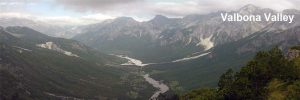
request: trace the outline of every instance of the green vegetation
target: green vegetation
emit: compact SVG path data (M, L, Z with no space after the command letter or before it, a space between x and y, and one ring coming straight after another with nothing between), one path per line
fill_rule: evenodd
M18 79L10 73L8 71L2 70L0 69L0 82L1 80L0 89L0 100L21 100L19 99L25 100L29 100L29 95L27 94L26 93L23 86L21 85L23 84L20 84ZM3 66L5 65L0 65L0 68Z
M137 59L141 60L145 63L162 62L173 61L171 60L182 58L189 54L196 52L200 50L203 50L203 48L195 46L196 45L195 43L191 43L187 45L185 42L180 42L178 41L174 43L170 44L161 44L162 41L153 41L152 36L148 34L138 38L127 35L126 35L119 36L109 41L105 38L99 38L94 40L90 40L91 36L90 38L83 37L85 36L79 37L75 37L75 39L80 41L92 47L96 48L105 53L110 54L124 54ZM178 30L174 29L170 29L162 32L164 36L163 38L168 39L174 35Z
M23 34L23 37L17 38L2 30L0 30L0 100L47 100L76 99L74 98L93 100L100 100L115 99L130 100L135 99L139 100L147 99L151 96L154 89L153 87L145 82L142 76L134 73L136 68L128 68L117 66L124 61L116 57L104 54L99 52L79 43L76 41L46 36L40 33L27 28L15 27L15 29L9 29L6 31L12 31L18 34ZM72 57L56 51L38 47L35 45L51 41L53 42L62 49L69 51L78 55L80 57Z
M235 73L230 69L220 77L218 84L218 88L214 89L207 88L194 90L181 96L181 99L186 100L300 100L300 66L299 61L300 63L300 57L297 58L291 61L287 60L280 49L274 48L269 51L264 51L258 52L252 60L248 62L246 66L242 67L240 71Z
M184 100L188 99L187 100L191 99L200 100L213 100L218 99L220 98L216 96L219 95L216 93L218 93L217 89L203 88L204 89L199 89L193 90L189 93L182 96L181 97L180 99Z
M300 46L293 46L295 47L291 47L291 49L300 50Z

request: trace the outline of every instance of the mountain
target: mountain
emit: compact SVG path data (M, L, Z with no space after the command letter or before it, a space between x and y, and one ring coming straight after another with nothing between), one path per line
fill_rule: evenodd
M230 68L237 70L256 54L255 53L261 50L268 50L275 46L279 47L285 51L291 46L299 44L299 21L295 20L293 23L281 22L269 22L265 21L251 22L223 22L220 13L225 13L232 14L234 13L258 15L265 16L262 14L267 13L275 14L279 12L266 8L261 8L250 4L243 7L235 11L225 12L225 10L203 15L189 15L182 18L170 18L160 15L155 16L152 20L144 22L137 22L130 18L119 18L107 21L107 23L99 23L99 27L74 37L75 39L106 53L123 54L139 59L147 63L157 63L148 65L144 70L156 79L164 80L170 87L174 83L178 83L178 87L170 88L175 91L179 88L184 91L199 87L216 87L220 75ZM281 13L295 15L295 19L299 19L299 10L287 9ZM127 21L119 21L122 19Z
M218 81L218 77L228 69L231 68L235 70L239 70L241 66L245 65L247 61L251 59L257 51L268 50L274 47L279 47L285 54L291 46L300 45L300 33L299 21L296 22L289 24L278 22L273 23L258 31L244 38L234 41L219 45L207 51L209 54L203 56L198 58L186 61L168 63L152 65L147 68L147 72L153 73L153 78L161 79L169 82L176 81L180 84L182 89L188 90L199 87L215 87ZM296 19L299 18L299 14L295 13Z
M276 14L275 10L257 7L253 5L247 5L234 11L220 11L207 14L197 15L189 15L182 18L170 18L160 15L155 16L153 19L143 22L139 22L129 17L121 17L85 26L75 27L64 32L78 34L70 40L61 38L56 38L45 35L26 27L11 27L1 28L0 41L0 46L1 52L0 59L1 79L6 81L0 90L4 90L6 86L9 87L9 91L4 91L9 97L1 96L4 98L13 98L21 96L25 98L35 97L40 98L60 98L111 99L148 99L153 89L149 87L138 73L140 71L147 73L156 80L169 86L171 91L167 92L161 96L168 96L173 93L180 94L195 88L204 87L218 87L219 78L227 69L232 68L234 72L240 70L243 72L248 61L255 56L257 52L264 50L269 50L276 46L285 53L292 46L300 44L300 21L296 20L292 23L282 22L269 22L265 21L251 22L223 22L220 13L226 13L230 14L237 13L243 14L262 15L266 13ZM109 55L123 55L138 59L139 63L144 66L142 70L133 66L119 67L119 65L125 61ZM282 11L283 14L293 14L298 20L300 15L300 11L293 9L287 9ZM216 93L216 89L207 88L199 92L207 92L211 94ZM267 65L264 58L260 64ZM243 95L239 95L237 99L241 99ZM80 89L83 92L74 92ZM267 83L273 83L270 79ZM275 73L279 67L276 66ZM243 92L232 91L235 93ZM278 82L274 79L274 83Z
M282 52L279 48L274 48L269 51L261 51L256 54L246 65L242 67L240 71L235 72L230 68L226 73L222 74L219 80L217 88L202 88L196 89L185 94L179 97L184 100L188 99L205 99L222 100L235 99L233 100L242 99L258 100L273 99L277 99L281 100L288 99L290 100L295 99L295 100L300 99L299 92L300 85L299 54L292 59L288 59ZM300 46L290 48L290 50L297 51L299 53L299 49L293 49Z
M295 20L293 23L275 22L271 24L266 26L266 27L259 31L246 38L244 38L245 42L242 42L245 44L240 45L238 48L237 52L240 53L246 52L249 51L256 52L254 51L259 51L259 49L264 48L269 48L275 45L276 45L283 49L287 50L287 48L291 47L291 46L299 44L300 40L299 38L300 36L299 31L300 33L300 21ZM286 14L295 15L295 19L299 19L300 17L300 11L296 10L288 9L289 10L284 10L283 13Z
M31 28L40 32L47 35L57 37L70 38L81 32L80 30L81 26L76 27L72 26L65 26L53 25L53 24L40 21L38 21L30 19L24 18L6 17L1 17L0 20L0 24L2 27L17 26L22 26Z
M193 35L197 37L201 37L197 39L203 40L208 38L209 37L213 37L209 40L215 44L212 46L215 46L233 41L235 41L243 38L250 35L255 32L260 30L272 22L261 21L261 22L234 22L222 21L221 15L219 14L224 13L229 13L227 14L238 13L243 15L247 14L256 15L262 15L263 17L263 13L275 13L275 11L270 9L264 8L260 8L253 5L247 5L243 7L236 11L227 12L221 11L214 13L209 14L207 15L203 15L198 19L191 19L195 22L190 26L193 31ZM186 24L189 25L191 24Z
M147 57L148 62L152 60L158 61L162 61L163 57L160 59L159 54L173 53L173 56L176 56L177 52L169 52L170 50L180 48L184 49L183 47L175 46L178 44L167 45L165 40L169 37L164 37L156 34L162 32L167 35L174 32L174 31L170 24L174 24L175 19L171 19L173 21L168 21L171 20L158 15L156 18L147 23L135 21L133 18L123 17L112 20L104 21L108 23L101 23L96 25L99 26L94 28L95 30L90 29L86 34L81 34L73 38L78 40L92 47L98 48L99 50L107 53L120 54L125 54L139 58L140 58L146 61ZM164 25L157 25L164 21L159 20L166 20ZM166 28L172 28L169 30L163 30ZM150 54L145 54L144 52L148 52ZM156 40L160 38L162 40ZM159 27L164 26L166 27ZM157 58L159 59L152 59Z
M0 89L0 100L15 99L74 99L98 99L102 100L109 99L145 99L151 96L153 88L144 81L143 77L134 74L134 68L128 69L117 66L125 61L114 56L107 55L99 52L76 41L60 38L50 37L27 27L5 27L7 28L0 27L0 75L1 82Z
M168 18L164 16L160 15L155 16L153 19L145 22L137 22L131 18L125 17L117 18L113 20L106 21L106 23L99 23L97 28L90 29L84 33L83 33L74 37L75 40L78 40L90 46L97 48L103 52L124 54L132 56L141 59L146 62L162 62L175 60L197 52L202 52L210 49L215 46L230 42L239 40L252 34L264 28L272 22L260 21L262 22L223 22L220 13L227 13L231 14L237 12L243 14L263 15L263 13L275 13L276 11L270 9L264 8L260 8L253 5L247 5L242 8L236 11L227 12L223 11L216 12L204 15L189 15L185 17L181 18Z
M176 81L186 90L188 90L199 87L208 87L206 86L214 87L217 85L218 77L228 69L231 68L237 70L241 68L236 66L243 66L250 59L254 56L256 52L263 50L267 50L276 46L277 46L285 52L287 52L288 48L292 46L300 44L299 35L299 21L294 21L296 22L290 24L282 22L276 22L269 24L260 30L248 36L241 39L216 46L210 50L208 50L209 54L196 59L191 60L183 62L168 63L162 64L152 65L148 68L148 72L153 72L153 77L155 78L164 80L169 82ZM290 9L283 11L283 13L290 14L294 14L297 20L299 17L299 11ZM194 80L198 78L200 80Z
M210 53L204 56L194 59L185 61L168 63L151 65L146 68L146 72L152 73L151 75L156 79L160 79L169 82L169 86L173 82L178 82L183 90L188 90L193 89L199 87L215 87L218 81L218 77L228 69L231 68L235 70L239 70L241 68L238 66L243 66L250 59L254 56L256 52L263 50L268 50L276 46L280 48L285 52L287 52L288 48L292 46L300 44L299 38L299 27L295 27L284 31L279 33L271 32L260 32L252 34L258 37L251 37L252 35L238 41L232 42L217 46L208 51Z

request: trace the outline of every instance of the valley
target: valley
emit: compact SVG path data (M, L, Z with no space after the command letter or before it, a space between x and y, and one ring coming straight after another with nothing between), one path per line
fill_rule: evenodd
M300 19L300 10L294 9L286 9L279 11L249 4L231 11L223 10L202 14L191 14L180 17L169 17L162 15L155 15L151 20L139 21L132 17L118 17L95 23L83 25L59 26L28 18L0 18L0 100L106 100L204 100L221 100L229 98L263 100L267 98L276 98L276 93L287 98L296 98L295 94L299 93L299 79L298 74L299 66L299 48L294 46L300 45ZM235 14L264 16L265 14L273 15L282 16L277 13L295 16L283 19L272 18L275 21L233 21ZM289 54L295 54L293 59L288 59ZM222 12L227 15L219 16ZM245 89L250 91L241 91ZM226 19L231 21L224 21ZM238 87L240 85L245 87Z
M143 76L138 75L136 68L130 67L124 68L119 65L125 61L116 57L104 54L90 48L76 41L50 37L28 28L24 27L9 27L0 29L0 60L1 82L1 90L7 90L5 91L1 91L1 99L11 99L15 95L19 95L15 98L23 99L21 98L36 99L62 99L67 98L90 99L109 99L113 98L116 99L120 98L125 99L145 99L150 97L154 88L144 80ZM15 34L22 34L22 37L15 37L10 34L12 28L13 28ZM39 45L45 43L47 45ZM10 76L8 77L1 77L3 76ZM9 83L14 83L14 85Z
M148 74L143 71L143 67L148 67L146 66L150 64L143 64L143 62L139 60L132 58L131 58L127 56L119 55L115 55L121 58L127 59L129 61L126 63L120 65L127 66L125 65L130 65L130 63L131 63L137 67L139 67L140 70L139 71L140 75L144 77L145 81L146 81L154 87L158 89L149 99L152 100L158 99L157 98L159 95L164 93L168 91L169 89L169 87L160 81L155 80L148 75L150 74Z

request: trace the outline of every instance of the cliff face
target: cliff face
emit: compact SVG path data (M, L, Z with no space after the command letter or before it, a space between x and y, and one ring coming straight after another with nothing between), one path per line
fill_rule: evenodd
M290 60L294 59L300 56L300 50L299 49L295 49L291 48L292 49L289 49L287 54L287 58Z

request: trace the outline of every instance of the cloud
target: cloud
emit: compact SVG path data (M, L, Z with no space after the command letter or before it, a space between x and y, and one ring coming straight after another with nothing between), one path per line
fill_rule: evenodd
M40 1L38 0L0 0L0 3L4 3L13 4L24 4Z
M172 16L182 16L190 14L203 13L205 12L200 8L202 7L198 6L197 2L192 1L188 1L188 2L179 3L171 2L160 2L153 4L150 6L149 7L150 11L151 9L153 13L165 15Z
M6 13L6 16L12 16L25 17L31 16L28 18L35 16L40 20L46 21L59 24L82 24L93 23L102 21L106 19L112 19L118 17L125 16L132 17L139 21L144 21L149 20L158 14L163 15L170 17L182 17L191 14L205 14L222 10L229 11L238 9L245 5L249 4L253 4L262 8L270 8L279 11L292 8L296 9L300 9L300 6L297 5L300 4L300 0L0 0L0 13ZM45 9L44 5L48 6L49 9ZM47 11L52 8L56 11ZM33 7L31 5L39 5ZM31 9L27 9L30 5ZM41 10L36 10L40 8L42 6ZM11 14L13 13L19 13L17 14Z
M154 12L155 13L163 14L171 16L184 16L190 14L204 14L218 11L222 10L225 11L229 11L236 10L248 4L252 4L262 8L270 8L279 11L286 9L292 9L290 8L296 9L300 9L298 5L299 3L300 5L300 0L187 0L183 2L158 2L154 4L151 8Z
M65 8L70 8L77 11L91 11L95 12L104 11L112 9L116 8L115 7L127 5L133 3L141 2L144 0L55 0L58 4L62 4Z
M108 15L100 14L102 13L98 13L96 14L86 15L78 17L67 16L51 17L44 17L41 19L39 20L47 22L52 22L53 24L64 25L85 25L89 24L98 23L105 20L109 19L113 19L116 18L116 17Z
M13 12L17 11L21 12L22 11L26 11L27 7L30 6L37 4L35 3L40 1L36 0L0 0L0 13L5 12Z
M34 17L33 15L22 13L11 12L7 12L5 13L0 13L0 18L27 18L28 19Z
M117 16L133 16L138 17L141 19L145 19L145 17L153 16L159 14L168 16L173 17L180 17L191 14L204 14L221 10L229 11L232 10L236 10L247 4L253 4L263 8L269 8L274 9L278 11L285 9L294 8L299 9L300 7L297 6L297 4L300 4L300 0L154 0L156 1L150 0L56 0L57 3L65 7L65 9L70 9L74 11L83 12L93 12L112 15Z
M116 18L116 17L108 15L104 15L99 13L95 14L81 16L77 17L69 16L43 16L35 15L27 13L11 12L7 12L9 13L0 13L0 19L3 18L12 18L27 19L39 22L43 22L55 25L65 26L66 25L85 25L89 24L98 23L105 20L109 19L113 19Z

